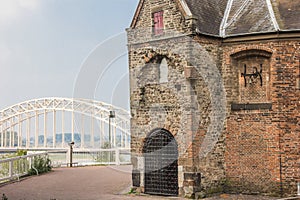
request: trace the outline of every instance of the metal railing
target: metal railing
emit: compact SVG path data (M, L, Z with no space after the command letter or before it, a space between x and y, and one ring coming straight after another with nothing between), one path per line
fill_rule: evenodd
M32 164L34 163L34 159L37 157L46 156L47 158L48 154L47 152L42 152L44 153L38 153L22 156L21 156L0 160L0 182L4 182L6 181L18 179L23 176L28 175L31 168L37 171Z
M0 183L6 181L18 179L23 176L28 175L30 169L37 171L34 167L34 159L38 157L44 156L50 159L52 167L57 167L68 166L70 159L69 150L59 150L57 151L51 151L36 153L32 153L27 155L4 159L0 161ZM73 162L80 166L93 165L100 165L98 164L107 165L122 165L131 163L130 154L130 149L120 148L116 148L114 149L110 149L88 150L82 150L78 149L73 151Z
M94 149L90 150L86 149L80 150L82 149L74 149L73 153L72 154L72 162L79 166L96 165L124 165L129 164L131 163L130 154L130 149L128 148L117 148L113 149L100 149L96 150ZM49 150L48 155L51 161L52 166L55 167L62 167L70 165L70 151L68 150L61 150L59 151L50 151Z
M73 160L76 162L84 164L89 164L93 165L93 164L114 165L124 165L129 164L131 163L130 154L130 149L126 148L117 148L113 149L104 149L85 151L75 150L73 153Z

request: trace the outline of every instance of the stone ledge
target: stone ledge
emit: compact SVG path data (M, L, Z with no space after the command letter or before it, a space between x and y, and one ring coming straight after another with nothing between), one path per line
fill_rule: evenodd
M231 105L231 109L232 111L249 110L264 110L266 109L271 110L272 108L272 103L232 103Z

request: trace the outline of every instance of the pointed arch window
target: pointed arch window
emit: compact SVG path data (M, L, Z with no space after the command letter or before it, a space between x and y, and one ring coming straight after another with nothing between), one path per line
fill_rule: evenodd
M159 11L154 13L153 12L153 17L154 27L153 31L154 35L158 35L163 34L164 25L163 20L163 11Z
M159 69L159 83L164 83L168 82L168 64L166 58L163 58L160 64Z

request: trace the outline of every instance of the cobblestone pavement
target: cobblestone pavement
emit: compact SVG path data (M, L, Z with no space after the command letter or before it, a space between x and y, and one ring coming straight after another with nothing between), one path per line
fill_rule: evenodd
M162 199L169 200L183 200L183 198L175 197L166 197L143 195L129 194L131 182L131 166L116 166L114 167L96 166L94 167L59 168L58 168L47 174L27 178L18 182L4 185L0 187L0 195L4 194L10 200L103 200L126 200L130 199L137 200L157 200ZM207 200L214 200L218 199L225 200L269 200L273 198L270 198L254 196L230 195L224 195L226 194L206 199Z

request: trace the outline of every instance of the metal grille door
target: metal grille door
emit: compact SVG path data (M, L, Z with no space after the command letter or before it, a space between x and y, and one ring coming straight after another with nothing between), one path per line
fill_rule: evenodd
M162 129L155 129L147 138L144 146L145 168L145 193L150 194L177 196L178 194L178 155L177 144L174 138L171 133L166 130Z

